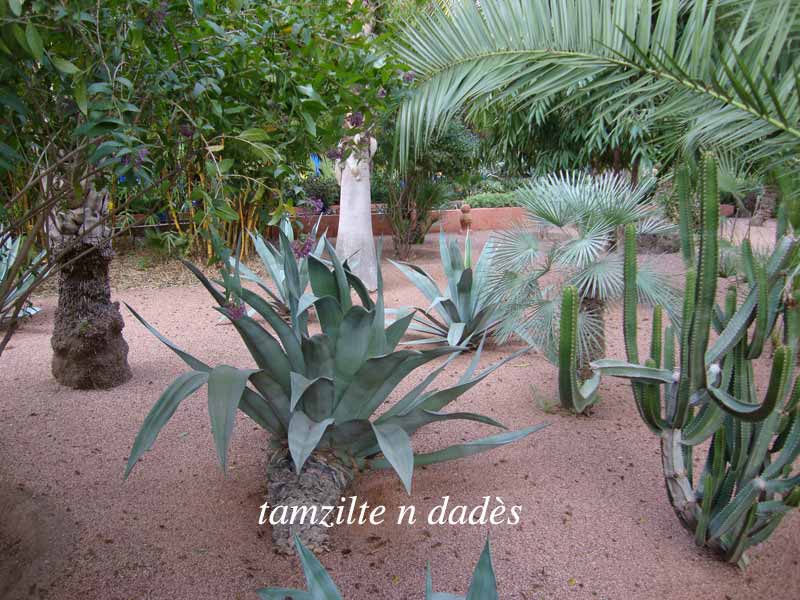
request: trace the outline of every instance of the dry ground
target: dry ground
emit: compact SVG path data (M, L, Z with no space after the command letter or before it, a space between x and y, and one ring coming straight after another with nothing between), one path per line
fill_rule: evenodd
M49 374L51 334L55 297L37 298L44 311L24 326L0 364L0 598L188 600L253 599L258 586L302 584L298 561L272 554L268 529L257 526L258 507L264 500L267 438L240 413L231 452L232 462L227 477L218 469L202 393L187 399L126 483L122 477L125 461L142 420L162 390L185 368L182 362L124 311L134 379L115 390L80 392L60 387ZM392 515L399 505L415 503L423 515L445 494L456 504L478 505L486 494L523 507L521 524L490 527L495 564L502 599L800 599L800 514L792 513L767 543L751 550L752 564L744 574L696 548L673 514L664 491L657 440L639 420L627 384L607 378L602 384L602 401L589 418L543 410L544 405L557 402L556 370L539 355L530 353L505 366L459 400L453 408L487 414L514 428L549 420L552 426L514 445L485 454L420 470L414 476L414 495L409 500L393 473L368 474L359 478L351 492L372 505L384 504ZM431 559L437 589L464 593L489 526L431 526L420 524L340 527L333 531L334 550L321 558L348 600L423 598L425 561ZM115 273L115 299L127 301L173 341L214 364L251 365L249 354L231 326L219 325L207 292L178 275L177 286L148 287L148 277L162 284L178 271L170 265L136 277L135 288L124 286L125 277ZM421 451L489 432L485 426L449 422L423 430L414 440ZM423 297L388 264L384 264L387 306L423 304ZM614 308L608 318L608 355L623 357L619 308ZM416 262L442 278L432 238L418 253ZM658 258L663 267L679 275L680 258L673 254ZM509 347L487 350L483 365L503 358ZM459 356L450 377L457 378L469 359ZM425 376L420 371L400 387L401 394ZM770 229L756 232L768 241Z

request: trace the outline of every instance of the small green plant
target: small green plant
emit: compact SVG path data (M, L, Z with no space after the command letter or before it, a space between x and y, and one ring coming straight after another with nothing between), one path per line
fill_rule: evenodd
M768 539L786 514L800 505L800 476L794 464L800 453L800 377L791 385L796 340L775 350L768 386L762 401L757 397L753 361L759 358L778 321L777 316L784 313L785 339L797 336L798 307L786 269L797 256L799 240L790 234L780 238L765 267L744 255L749 290L740 305L736 286L728 289L723 308L716 304L719 246L718 239L719 203L715 160L708 155L702 164L700 237L697 258L687 273L681 328L668 327L662 339L660 311L655 311L650 357L641 365L636 337L637 327L634 282L637 268L634 230L626 229L624 331L627 361L601 360L592 365L602 374L631 379L636 406L648 427L661 438L664 472L668 495L680 522L694 534L696 544L717 550L727 561L746 565L745 549ZM707 457L701 473L693 473L693 451L709 439ZM711 329L719 335L711 344Z
M298 600L342 600L341 594L330 576L314 554L302 544L296 535L294 540L307 583L307 591L283 588L268 588L256 590L261 600L284 600L291 598ZM433 591L430 563L426 570L425 600L498 600L497 582L492 563L490 542L487 538L484 548L473 572L467 595L463 596Z
M137 319L191 367L167 388L149 412L135 440L125 472L126 478L183 400L203 386L207 386L211 431L220 461L225 470L237 408L270 433L272 452L268 469L268 505L273 506L335 506L358 470L393 468L410 494L414 467L460 458L508 444L543 428L544 424L502 433L428 453L414 455L410 437L423 426L447 420L466 420L506 429L494 419L469 412L443 412L444 408L504 364L528 350L521 350L477 373L481 347L457 384L428 391L428 387L451 362L439 366L391 406L383 406L392 392L412 371L440 357L456 355L462 348L449 346L423 351L396 348L413 318L413 312L386 327L382 278L379 271L377 299L373 302L363 283L342 264L326 239L327 263L311 254L308 258L308 275L314 299L303 311L294 311L288 325L263 297L242 286L236 270L223 261L221 290L193 265L185 263L218 303L217 310L229 318L254 359L257 368L237 368L227 365L211 366L174 345L131 309ZM328 528L316 522L291 525L306 543L320 549L326 545ZM273 526L273 538L279 551L289 547L289 522ZM314 305L322 332L311 336L304 313ZM246 313L247 304L271 326L277 338ZM354 304L350 293L355 292L361 304Z
M35 315L41 310L26 300L22 300L37 277L37 269L42 266L45 252L41 252L30 262L30 266L23 270L23 274L19 279L10 280L13 265L17 262L23 240L22 236L14 238L9 232L0 230L0 239L3 243L0 247L0 288L3 292L0 305L0 325L4 325L6 322Z
M462 346L476 347L484 336L491 335L499 322L499 310L497 305L487 300L486 295L493 250L491 241L486 243L473 269L471 241L468 233L465 240L465 249L463 257L456 239L448 240L443 231L440 234L439 246L441 261L449 285L443 293L433 278L421 268L411 264L391 261L425 296L432 303L428 310L417 308L421 316L414 316L410 329L427 335L426 339L408 343L438 343ZM434 309L438 317L433 314Z

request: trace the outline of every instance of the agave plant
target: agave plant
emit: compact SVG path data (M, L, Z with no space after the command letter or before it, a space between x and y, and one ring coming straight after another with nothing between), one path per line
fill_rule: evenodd
M557 353L560 303L564 287L573 286L577 289L580 303L577 350L579 366L586 379L591 378L588 362L604 355L604 312L607 304L621 299L623 287L623 261L617 246L617 234L621 227L632 222L640 234L670 233L675 227L661 216L660 208L648 198L652 180L643 181L632 187L628 180L611 172L596 176L585 173L560 173L539 178L517 192L521 205L527 210L528 226L506 231L497 235L492 266L491 301L503 307L503 321L499 333L501 338L518 335L540 348L554 361ZM677 311L676 294L664 276L653 270L640 269L637 282L642 303L664 305L673 317ZM567 240L554 243L548 254L543 258L539 231L546 233L558 230ZM562 283L546 286L540 284L541 277L553 272Z
M409 328L425 335L426 339L408 343L421 344L448 344L452 346L463 346L476 347L486 335L491 335L499 323L499 308L495 303L488 301L486 295L493 250L491 241L486 243L473 269L470 235L466 235L463 257L456 239L449 240L441 230L439 242L440 255L448 286L444 293L440 290L434 278L419 267L411 264L391 261L425 296L431 303L427 310L420 308L415 309L421 316L415 315Z
M278 248L258 233L249 233L255 249L275 287L274 292L264 280L235 257L229 257L230 266L238 271L242 279L256 283L267 295L274 310L287 320L297 319L313 301L313 295L306 293L308 286L308 255L321 256L324 250L324 234L318 238L319 218L303 243L296 240L291 222L284 216L279 225L280 242ZM256 312L251 307L248 311L248 316L253 316Z
M800 452L800 376L791 384L800 320L800 307L786 268L796 258L800 244L791 234L780 239L764 267L745 254L749 290L740 305L736 286L728 289L723 308L716 304L717 281L719 204L715 161L707 156L703 163L701 229L697 261L687 272L682 325L678 336L677 357L674 329L662 332L659 311L654 314L650 356L642 365L637 342L636 295L633 283L637 266L634 231L626 231L624 332L627 361L605 359L593 363L599 373L630 379L637 408L648 427L660 437L667 493L680 522L694 534L696 544L718 551L728 561L746 565L746 549L769 538L786 514L800 506L800 476L795 465ZM786 344L776 348L764 400L758 399L752 362L759 357L783 312ZM702 472L694 473L693 452L710 439ZM712 343L712 329L718 334Z
M10 320L33 316L41 310L25 300L20 307L20 302L36 279L37 268L41 266L45 253L41 252L32 260L22 276L18 281L7 282L6 280L10 275L12 268L18 257L23 238L19 237L15 238L0 230L0 239L3 243L0 247L0 286L4 291L0 308L0 326Z
M256 590L261 600L285 600L289 598L296 600L342 600L341 594L330 576L314 554L302 544L296 535L294 540L307 583L307 591L284 588L268 588ZM467 595L463 596L433 591L432 578L429 564L426 570L425 600L498 600L498 595L496 579L492 563L490 544L488 538L473 573Z
M409 436L427 424L459 418L505 429L495 419L467 412L442 413L445 407L525 349L477 373L480 349L457 384L429 390L429 386L451 361L446 361L390 407L383 406L393 390L414 370L438 358L458 353L462 348L450 346L423 351L396 348L414 316L410 314L385 327L383 282L379 273L377 299L373 302L363 283L340 262L329 242L324 242L330 263L312 255L308 259L308 273L322 333L310 335L304 318L287 324L263 297L242 286L235 271L223 269L220 290L193 265L186 263L218 304L217 310L229 317L251 354L257 368L209 365L174 345L131 309L134 315L155 335L187 363L191 370L178 377L163 393L146 418L134 443L126 470L126 477L185 398L207 384L211 429L220 462L225 470L237 407L270 434L271 455L268 470L268 506L335 506L358 470L393 468L410 494L414 467L468 456L521 439L544 425L498 434L428 453L414 454ZM329 529L318 523L294 523L293 528L312 549L324 547ZM279 551L290 548L289 523L273 526L273 538ZM271 326L277 338L245 313L248 304ZM361 303L352 304L351 294L354 290Z

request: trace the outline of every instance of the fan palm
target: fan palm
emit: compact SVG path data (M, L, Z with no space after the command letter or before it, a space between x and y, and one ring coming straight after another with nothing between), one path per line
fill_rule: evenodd
M800 8L791 0L542 0L452 0L446 11L438 9L422 15L404 30L396 51L415 74L417 87L400 109L398 128L401 159L439 131L454 115L464 112L473 119L490 105L528 114L549 101L554 109L592 107L594 115L612 122L645 111L661 123L668 121L671 140L682 146L713 145L743 152L749 160L764 159L771 163L795 161L800 144L800 56L797 41L800 36Z
M543 350L551 358L555 357L558 338L559 308L563 286L576 286L581 302L579 325L579 362L585 372L588 362L604 354L604 330L603 317L606 304L621 298L623 290L623 259L617 251L617 231L629 223L635 224L639 234L659 234L671 232L675 227L661 217L660 208L647 199L653 180L646 180L632 187L626 178L610 173L595 175L581 172L555 174L539 178L517 191L520 202L527 212L528 226L506 231L496 237L493 263L492 300L505 308L501 336L519 335ZM664 306L668 313L676 317L676 294L663 276L643 266L637 279L640 302ZM543 255L537 231L559 230L567 239L554 243L542 264ZM559 283L548 287L540 284L543 275L554 272Z

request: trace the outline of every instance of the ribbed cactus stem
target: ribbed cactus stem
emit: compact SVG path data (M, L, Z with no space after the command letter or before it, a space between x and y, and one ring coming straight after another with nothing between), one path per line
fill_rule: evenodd
M685 164L678 168L676 176L676 192L679 204L679 225L681 244L681 250L683 259L686 264L691 264L694 260L693 219L693 210L689 171Z
M564 289L562 299L560 321L558 362L559 368L559 394L562 407L569 410L574 410L574 391L576 387L577 357L578 297L577 290L573 285Z
M695 288L697 277L696 271L692 267L686 272L684 300L682 311L682 325L680 335L680 376L674 413L667 416L673 427L679 428L684 425L688 414L690 398L690 383L689 379L690 367L690 356L691 324L693 319L695 303L695 296L691 291Z
M637 261L636 232L633 224L629 224L625 227L623 276L624 286L623 309L623 329L625 346L628 362L633 363L638 363L637 325L638 291L637 282Z
M716 291L718 272L718 251L719 203L716 162L712 157L707 155L703 160L701 170L701 221L700 225L701 237L698 259L697 280L695 287L695 304L691 330L690 368L691 370L690 393L705 387L705 354L708 346L711 320L716 298Z
M653 308L651 343L651 348L650 357L656 367L661 366L662 354L662 330L663 310L661 306L658 305Z

